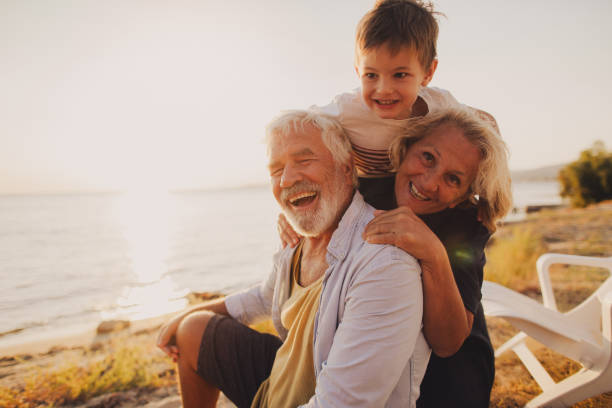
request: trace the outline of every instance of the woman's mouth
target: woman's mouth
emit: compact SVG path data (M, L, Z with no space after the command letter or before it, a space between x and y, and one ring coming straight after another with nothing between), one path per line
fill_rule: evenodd
M420 193L415 185L411 182L409 184L410 189L409 189L412 196L416 198L417 200L422 201L430 201L431 199L427 197Z

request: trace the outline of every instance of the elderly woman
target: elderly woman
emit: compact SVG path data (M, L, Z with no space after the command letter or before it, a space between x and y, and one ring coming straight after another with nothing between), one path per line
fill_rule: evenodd
M360 179L360 190L366 200L376 208L393 209L389 211L378 211L364 232L364 238L371 243L396 245L420 260L424 295L424 333L433 351L421 389L418 407L488 407L494 376L494 357L480 300L485 260L484 246L496 228L496 221L506 214L511 204L510 180L505 146L494 127L468 110L451 110L431 114L409 123L408 130L391 145L390 154L397 176L385 179ZM286 243L295 238L284 221L280 220L281 236Z
M468 111L449 111L429 115L413 125L393 143L390 153L396 171L394 193L385 194L369 180L362 184L363 196L377 195L380 206L387 207L394 204L380 202L380 197L395 197L398 208L390 211L379 211L364 233L368 242L390 244L400 247L421 261L424 296L424 333L433 351L421 389L418 407L487 407L494 378L494 357L480 300L485 260L484 246L496 228L496 222L507 213L511 204L510 180L504 143L493 128Z

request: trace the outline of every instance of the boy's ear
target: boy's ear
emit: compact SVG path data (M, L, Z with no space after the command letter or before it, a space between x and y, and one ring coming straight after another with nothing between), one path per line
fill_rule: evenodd
M354 68L356 73L359 79L359 76L360 78L359 68L357 64L355 62Z
M434 59L431 64L421 84L423 86L427 86L432 79L436 70L438 64L438 60Z

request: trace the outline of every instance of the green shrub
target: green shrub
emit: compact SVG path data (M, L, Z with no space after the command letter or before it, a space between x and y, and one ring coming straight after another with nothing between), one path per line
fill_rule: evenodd
M593 147L582 152L578 160L569 164L560 171L559 175L559 179L561 186L561 196L569 198L572 205L576 207L584 207L589 204L598 202L612 198L612 153L605 150L603 142L599 141L594 143Z

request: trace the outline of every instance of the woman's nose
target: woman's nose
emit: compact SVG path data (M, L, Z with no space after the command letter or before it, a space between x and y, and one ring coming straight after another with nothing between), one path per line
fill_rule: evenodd
M440 180L440 176L433 172L428 172L422 177L421 182L421 187L425 193L430 194L437 193L439 188Z

